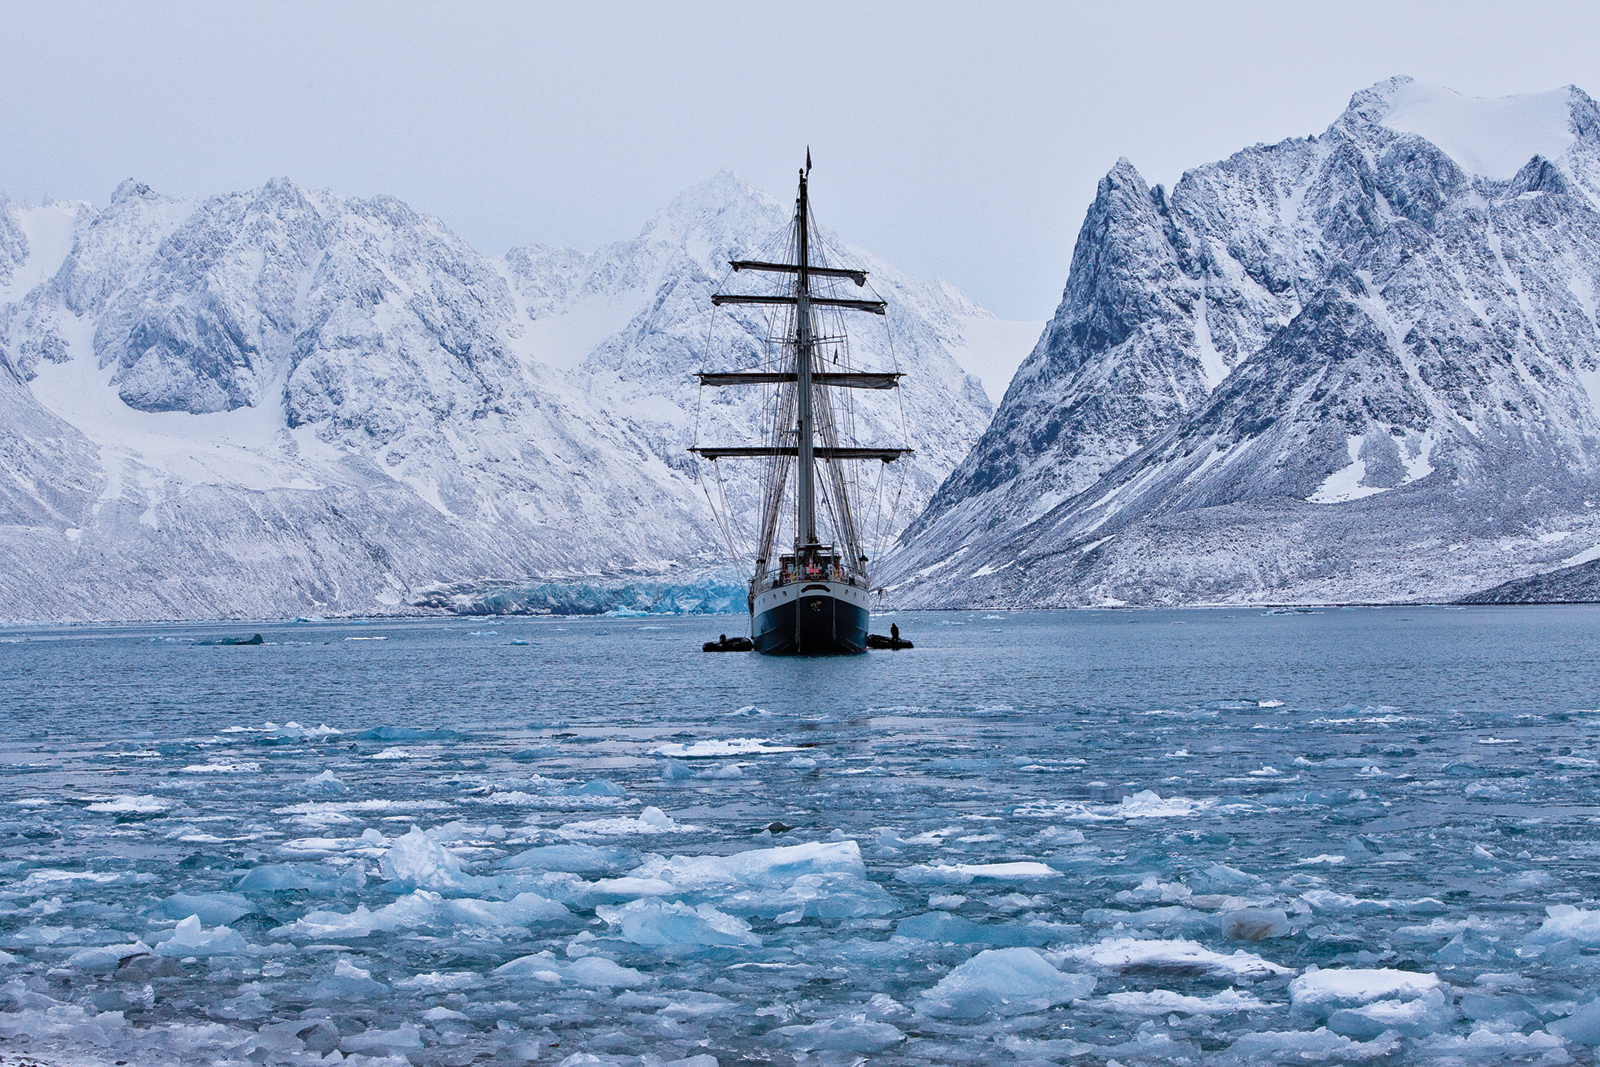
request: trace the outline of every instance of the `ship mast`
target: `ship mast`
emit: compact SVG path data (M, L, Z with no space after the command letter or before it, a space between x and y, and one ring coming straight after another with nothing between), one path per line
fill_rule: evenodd
M877 460L887 463L912 453L910 449L840 445L829 399L816 391L825 388L884 390L899 386L900 372L818 369L816 314L848 310L885 316L886 304L880 299L856 299L839 292L846 281L861 289L867 285L866 270L828 265L820 248L815 256L811 247L807 171L800 170L791 262L740 259L729 261L732 271L793 276L774 293L712 293L712 306L741 305L789 307L795 319L781 330L785 348L792 348L793 358L787 367L756 371L703 371L696 374L702 386L770 385L779 387L778 407L786 410L773 440L761 446L695 445L689 450L713 462L726 458L763 458L772 460L763 492L765 498L755 580L762 581L780 521L789 459L796 460L794 548L796 556L813 556L823 547L818 526L818 461ZM843 483L831 469L833 495L827 501L839 514L835 516L837 547L847 553L845 565L859 572L863 563Z
M799 476L797 489L798 507L797 540L804 545L818 544L815 511L814 428L812 386L812 357L813 351L809 283L807 174L800 170L797 207L798 253L796 293L797 343L798 454Z

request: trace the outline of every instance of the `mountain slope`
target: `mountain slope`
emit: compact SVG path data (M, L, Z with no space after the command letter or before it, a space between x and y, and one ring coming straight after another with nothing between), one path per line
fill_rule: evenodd
M391 198L349 199L276 180L257 190L183 203L126 182L108 206L0 204L0 412L7 428L0 459L0 544L13 564L0 582L0 618L93 619L287 615L403 609L441 585L698 566L721 558L719 531L687 452L700 399L688 373L705 361L705 318L720 259L757 246L787 219L779 204L725 174L681 196L633 240L591 254L532 247L493 261L478 255L440 223ZM955 364L963 318L988 314L946 288L915 283L876 263L895 310L894 350L912 376L906 403L943 413L907 474L900 524L922 504L979 433L990 412L980 387ZM709 403L715 429L749 434L749 401ZM899 434L899 413L864 428Z
M1105 180L1079 241L1063 305L976 448L913 526L885 575L903 604L1039 604L1450 599L1521 574L1558 566L1600 541L1592 506L1600 501L1600 365L1594 294L1600 291L1600 110L1576 88L1512 101L1511 138L1475 102L1397 78L1361 93L1322 136L1253 148L1185 175L1170 195L1148 190L1125 163ZM1479 170L1494 170L1530 143L1561 154L1526 156L1514 173L1476 174L1423 135L1389 122L1432 130Z

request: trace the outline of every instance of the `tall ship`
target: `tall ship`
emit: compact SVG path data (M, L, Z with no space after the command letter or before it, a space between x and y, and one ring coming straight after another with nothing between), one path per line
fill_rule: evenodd
M698 373L702 387L766 387L765 441L751 446L696 446L690 450L709 460L750 459L762 461L754 572L749 584L750 638L756 651L766 654L816 656L861 653L867 648L871 588L855 492L857 481L853 467L865 461L886 465L912 452L906 447L865 447L852 443L854 406L841 390L886 390L898 387L900 372L853 370L844 319L850 314L886 315L886 302L871 298L865 269L830 264L810 213L808 190L810 153L801 172L794 216L776 259L730 261L731 274L759 280L761 291L715 293L712 305L758 305L769 311L761 369Z

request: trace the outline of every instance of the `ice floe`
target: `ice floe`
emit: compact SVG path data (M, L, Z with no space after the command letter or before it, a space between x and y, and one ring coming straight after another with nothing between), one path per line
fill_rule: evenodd
M632 943L655 947L700 947L759 946L763 941L744 920L720 911L708 902L693 906L679 902L654 899L641 899L619 906L600 905L595 908L595 915L617 928L617 936Z
M977 882L1032 882L1063 877L1061 872L1041 862L1020 861L1014 862L979 864L966 863L918 865L903 868L895 872L895 879L914 885L965 885Z
M708 739L685 743L663 745L651 750L658 755L682 759L773 754L802 751L800 746L786 745L764 738L748 738Z
M987 1014L1016 1015L1033 1012L1089 995L1097 981L1093 976L1061 972L1032 948L1012 947L985 950L958 966L918 999L915 1007L927 1015L971 1019Z
M1226 979L1255 979L1294 973L1294 969L1276 964L1239 948L1226 955L1189 939L1143 939L1128 937L1111 937L1092 945L1062 949L1063 956L1109 972L1206 975Z

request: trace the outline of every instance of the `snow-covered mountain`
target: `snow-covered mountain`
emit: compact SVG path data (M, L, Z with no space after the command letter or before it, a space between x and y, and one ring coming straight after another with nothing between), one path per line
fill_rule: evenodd
M883 576L904 605L1450 600L1513 578L1600 558L1600 329L1600 109L1577 88L1502 100L1474 100L1398 77L1359 93L1323 135L1254 147L1185 174L1171 192L1151 187L1123 160L1104 178L1079 236L1063 301L980 441L910 529Z
M187 203L127 181L104 210L72 202L32 206L0 199L0 549L0 619L74 619L271 616L400 608L443 586L577 574L634 573L717 561L722 540L688 452L698 416L702 439L749 440L755 399L700 395L690 373L705 364L709 299L731 255L752 252L787 223L788 207L725 173L681 195L633 239L591 253L533 245L492 261L394 198L351 199L276 180L256 190ZM903 397L917 457L903 469L899 516L883 523L885 538L916 513L977 438L991 412L981 386L955 360L995 319L946 285L916 282L864 253L840 249L871 271L875 289L890 301L893 356L909 375ZM861 436L902 438L899 407L859 414ZM716 358L736 359L763 323L735 317Z

